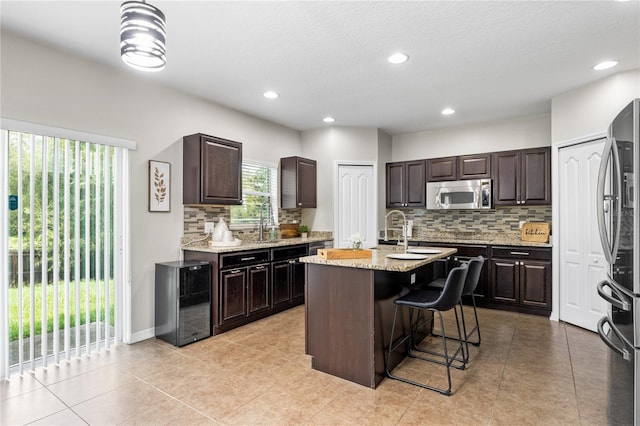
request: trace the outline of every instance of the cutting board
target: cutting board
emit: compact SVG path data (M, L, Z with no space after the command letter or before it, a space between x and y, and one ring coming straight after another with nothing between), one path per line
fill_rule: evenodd
M523 224L521 231L521 237L522 241L537 242L541 242L545 243L548 242L550 233L550 224L546 222L528 222Z
M372 258L372 251L367 249L362 249L356 250L348 248L343 249L318 249L318 255L323 258L328 260L337 259L357 259Z

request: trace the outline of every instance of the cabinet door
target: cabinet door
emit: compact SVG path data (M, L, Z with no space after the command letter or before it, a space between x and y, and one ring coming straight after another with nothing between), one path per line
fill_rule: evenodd
M286 261L272 263L272 302L274 307L282 303L288 303L291 299L291 286L289 270L289 262Z
M504 259L495 259L490 262L491 266L492 289L491 296L492 300L517 304L519 297L519 289L518 285L519 281L519 270L515 261Z
M221 323L246 316L246 298L245 285L247 273L247 268L242 268L221 272L220 287L221 291L220 298L220 307Z
M425 207L426 190L425 171L425 163L422 159L417 161L411 161L405 163L406 190L405 207Z
M491 154L487 153L488 154L482 154L466 155L457 157L458 161L458 179L472 179L491 178Z
M316 190L317 184L316 179L316 161L300 158L299 157L297 165L297 206L301 208L316 208L317 204L316 197Z
M291 279L292 287L292 298L294 299L299 298L304 296L305 290L305 264L296 260L290 264Z
M551 309L551 262L545 261L532 261L528 260L520 262L520 303L524 305Z
M202 137L201 146L201 164L200 171L201 187L200 202L210 204L241 204L242 193L241 189L242 147L240 143L207 137Z
M492 154L493 196L493 205L513 205L520 204L520 151L510 151L508 152L500 152Z
M404 177L405 171L405 162L401 162L397 163L386 163L386 207L404 207L404 196L405 188L404 190L405 181Z
M249 316L253 313L268 309L269 309L270 277L270 270L268 265L259 265L254 267L249 268L248 277L247 290L248 306L247 308Z
M431 159L427 160L427 181L448 181L457 179L457 157L446 157L442 158Z
M541 148L539 149L533 149L523 150L521 154L521 175L522 183L520 204L542 205L551 203L551 182L550 169L551 157L550 148Z

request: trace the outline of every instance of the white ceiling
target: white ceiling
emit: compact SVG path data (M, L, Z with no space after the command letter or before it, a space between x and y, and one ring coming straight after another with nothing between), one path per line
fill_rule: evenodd
M322 1L256 2L170 1L150 0L167 15L167 68L159 73L145 73L143 77L298 130L323 127L322 118L328 114L336 118L335 125L380 128L392 134L397 134L549 112L551 97L614 73L640 67L640 1L545 1L480 2ZM1 28L63 48L111 66L125 68L119 57L119 1L0 1ZM410 54L410 60L402 65L390 65L385 58L397 50ZM604 59L617 59L620 65L610 70L596 72L591 67ZM268 100L261 95L266 90L278 91L280 99ZM440 111L449 105L458 111L452 116L441 116Z

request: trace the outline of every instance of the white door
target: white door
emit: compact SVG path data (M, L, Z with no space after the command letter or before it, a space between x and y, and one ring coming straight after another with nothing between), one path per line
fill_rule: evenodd
M559 242L560 278L559 290L560 294L560 320L594 331L598 320L606 314L606 302L597 294L596 285L606 277L607 265L601 246L596 216L596 186L598 171L605 140L601 139L559 149L558 157L559 199L559 218L558 230L560 234Z
M336 247L352 247L351 235L359 233L362 238L362 247L373 247L377 245L377 230L376 183L373 164L338 164L337 169L335 211L334 219L335 229L334 243Z

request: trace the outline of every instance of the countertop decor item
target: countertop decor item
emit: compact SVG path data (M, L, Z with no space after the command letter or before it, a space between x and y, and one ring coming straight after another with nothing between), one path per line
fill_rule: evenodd
M344 259L364 259L372 257L372 251L367 249L361 249L357 250L346 248L347 249L318 249L318 255L324 259L337 259L335 260Z
M523 241L540 242L544 243L548 242L550 233L550 224L546 222L527 222L523 224L521 231L521 238Z
M281 238L291 238L300 237L299 224L295 223L291 224L280 224L280 230Z
M149 193L148 208L150 212L170 212L170 195L171 167L170 163L161 161L149 160Z
M306 238L308 237L309 227L305 225L300 225L299 230L300 233L302 238Z
M120 39L121 57L124 63L140 71L154 72L164 70L166 62L166 50L165 46L166 36L166 30L165 17L162 11L150 4L140 1L127 1L121 4L121 22Z

